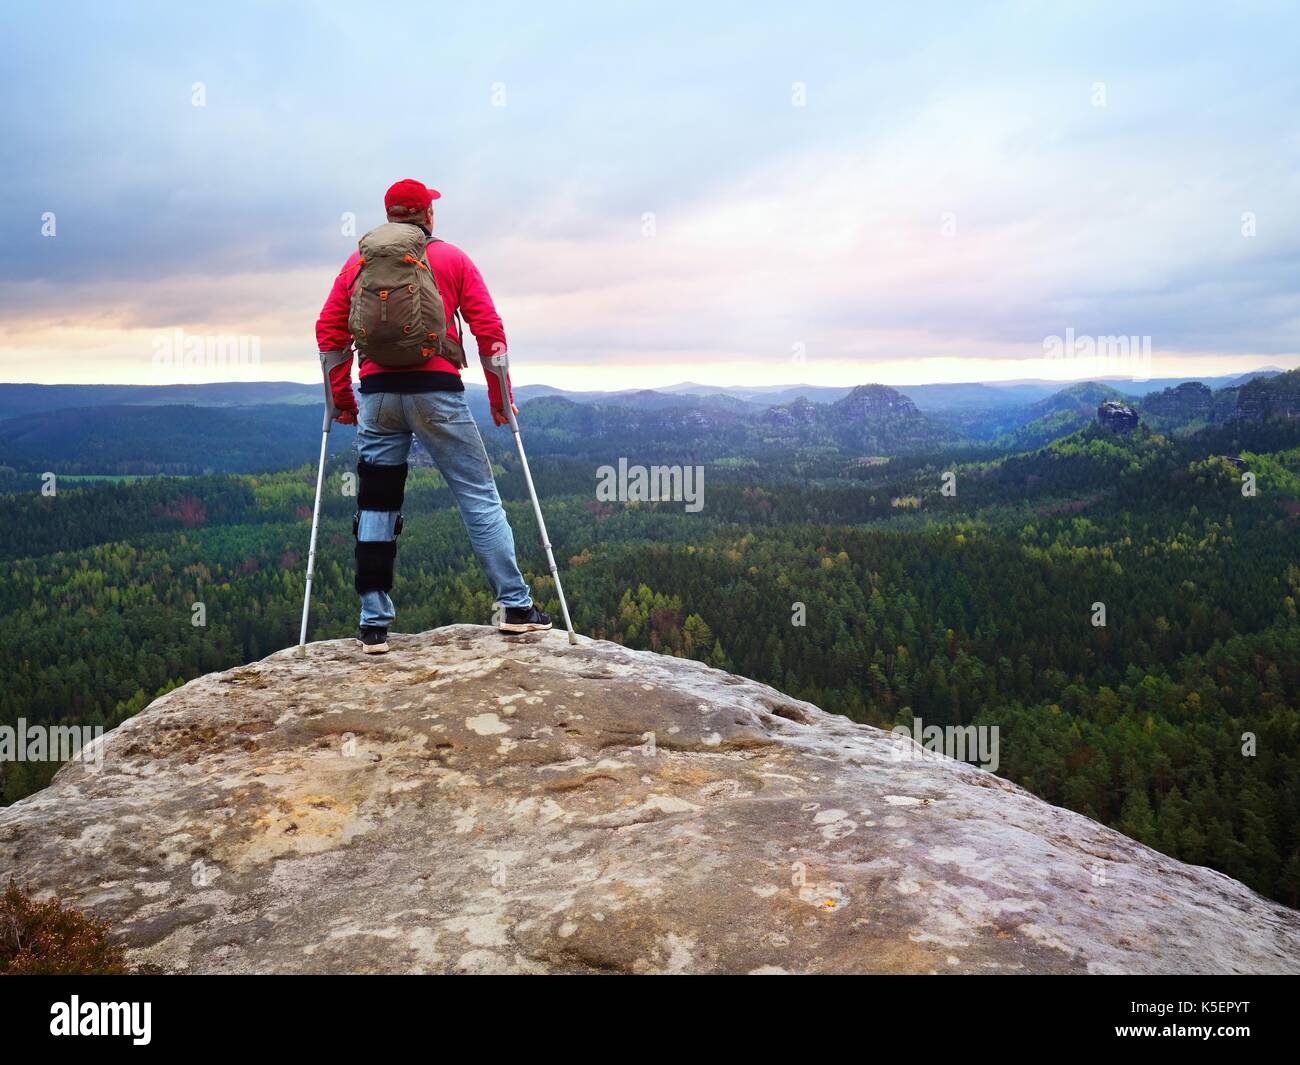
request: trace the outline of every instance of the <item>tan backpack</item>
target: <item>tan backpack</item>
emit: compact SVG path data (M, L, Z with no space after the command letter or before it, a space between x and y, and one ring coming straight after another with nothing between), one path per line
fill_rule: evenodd
M359 240L360 266L353 283L348 324L359 355L387 368L413 368L438 354L459 368L468 365L462 346L448 334L445 307L427 258L427 245L432 242L420 227L407 223L386 222L370 231Z

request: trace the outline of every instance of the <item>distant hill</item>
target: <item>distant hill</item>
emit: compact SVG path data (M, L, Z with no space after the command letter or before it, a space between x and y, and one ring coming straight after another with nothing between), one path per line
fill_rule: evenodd
M1187 382L1159 392L1146 394L1140 402L1140 414L1148 424L1160 428L1166 427L1177 428L1206 424L1232 416L1235 410L1235 389L1220 390L1219 395L1228 401L1216 404L1216 393L1202 382Z
M1261 373L1233 379L1233 383L1213 390L1203 382L1188 382L1142 397L1139 408L1144 420L1154 428L1186 431L1236 420L1255 421L1288 420L1300 417L1300 370L1281 373Z
M896 454L949 445L958 442L958 435L940 423L921 413L914 402L896 389L877 384L857 386L846 396L828 405L815 404L801 398L791 403L772 407L759 416L759 423L766 431L765 441L772 443L785 439L788 445L836 447L857 455Z
M845 397L852 390L850 386L781 385L769 386L742 386L738 385L718 386L686 382L674 385L662 386L655 390L661 393L700 395L723 393L763 406L792 402L801 397L815 403L830 403Z
M728 396L649 393L628 394L597 403L578 403L568 396L548 395L530 401L521 409L530 451L601 458L624 456L664 461L732 455L788 454L806 448L845 452L854 456L913 452L958 443L960 436L920 412L912 401L892 388L866 384L831 404L817 404L803 398L763 408Z
M1237 386L1255 377L1276 375L1285 372L1276 367L1266 367L1243 374L1193 377L1154 378L1136 381L1132 377L1102 376L1092 378L1092 382L1110 385L1129 397L1140 397L1191 382L1199 382L1214 389ZM1026 379L1013 382L992 382L991 387L1023 386L1045 388L1047 393L1053 393L1061 389L1062 385L1078 384L1087 382L1055 382L1038 379Z
M632 407L643 410L654 410L695 408L739 412L760 410L760 405L723 392L714 392L703 394L674 394L653 390L642 390L610 394L602 401L610 405ZM566 398L574 399L577 394L569 393Z
M298 404L228 408L173 405L143 406L94 406L54 412L45 411L0 421L0 465L21 471L63 474L180 475L281 469L315 461L320 449L321 409ZM354 429L337 425L331 435L331 453L351 447Z
M838 445L868 453L896 453L902 451L913 451L956 442L957 435L921 413L915 402L899 391L882 385L857 386L847 397L829 405L823 418Z
M1300 369L1264 378L1255 378L1243 384L1237 392L1237 417L1258 420L1292 420L1300 418Z
M1288 410L1285 399L1275 404L1264 398L1284 394L1289 380L1296 376L1296 370L1289 374L1264 371L1250 375L1207 380L1232 382L1215 390L1202 381L1181 381L1160 390L1149 391L1137 398L1127 387L1121 388L1104 381L1088 382L1074 385L1023 409L1018 415L1028 420L999 437L999 443L1013 450L1031 449L1065 436L1094 422L1098 406L1109 400L1118 400L1134 405L1142 421L1154 430L1186 432L1243 417L1257 417L1256 410ZM1239 410L1241 388L1235 383L1248 381L1249 392L1246 411Z
M1270 378L1282 375L1287 372L1275 367L1270 367L1229 378L1225 380L1218 378L1209 378L1203 379L1216 388L1238 387L1251 380L1258 378Z
M1003 402L1002 385L967 384L919 386L920 403L904 390L877 384L859 386L826 403L802 395L780 402L758 403L729 391L636 390L608 393L571 393L539 384L516 389L530 452L609 461L611 457L641 457L648 461L691 461L728 456L754 459L805 452L861 457L902 455L969 445L1020 451L1038 448L1094 422L1099 404L1116 398L1135 406L1149 428L1158 432L1186 432L1243 421L1286 421L1300 417L1300 371L1257 374L1242 384L1212 390L1201 382L1183 382L1136 399L1105 381L1076 383L1028 404ZM318 445L320 400L316 387L288 382L172 386L12 385L0 386L0 465L24 472L136 475L160 473L244 472L293 466L312 461ZM465 395L477 420L490 426L486 388L470 380ZM484 432L492 455L509 449L509 438L492 431ZM345 446L353 434L349 428L333 434L334 449ZM109 402L120 396L141 398L144 402ZM196 397L200 402L176 402L176 397Z
M1057 413L1083 412L1090 419L1095 415L1096 407L1108 399L1123 399L1125 394L1108 383L1089 381L1069 386L1047 398L1027 407L1025 412L1028 422Z
M704 401L692 402L688 396L681 405L666 403L648 407L635 404L576 402L566 396L552 395L528 401L521 409L521 419L530 453L591 457L604 463L621 456L638 456L649 461L679 461L714 455L745 446L754 413Z
M158 385L70 384L52 385L17 383L0 383L0 420L28 414L79 407L165 405L183 404L208 407L234 407L273 404L319 404L323 402L322 386L280 381L276 382L227 382L184 385Z
M913 401L921 411L956 410L1000 410L1014 408L1044 398L1043 390L1036 386L1002 386L978 383L937 383L935 384L898 386L896 390Z
M231 407L276 404L315 404L321 402L320 387L314 383L271 381L161 385L0 383L0 420L41 411L97 406L141 406L185 404L208 407ZM560 396L576 403L608 404L656 409L673 405L692 406L695 399L711 398L717 407L734 399L758 410L803 398L823 406L846 398L852 390L851 386L778 385L772 386L712 385L684 382L648 389L574 391L543 384L518 385L515 389L517 403L545 396ZM1074 384L1034 379L1010 382L917 384L896 386L894 390L912 400L920 411L966 412L1009 411L1051 398ZM1219 377L1154 379L1140 383L1125 379L1097 379L1130 397L1144 396L1196 380L1214 389L1237 387L1254 378L1276 376L1284 372L1271 367L1245 374ZM486 410L486 390L476 368L465 373L467 399Z
M1031 404L967 425L967 431L1013 450L1032 449L1080 429L1095 420L1097 407L1107 400L1128 398L1112 386L1098 382L1084 382L1067 387Z

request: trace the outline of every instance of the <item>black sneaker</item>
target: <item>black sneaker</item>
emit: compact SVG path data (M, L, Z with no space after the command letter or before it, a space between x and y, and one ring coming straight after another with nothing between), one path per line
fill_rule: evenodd
M357 639L361 643L364 654L377 654L386 653L389 649L387 641L387 629L375 626L364 626L359 629Z
M498 627L499 631L507 633L522 633L551 630L552 626L551 617L534 606L516 608L506 608L501 622Z

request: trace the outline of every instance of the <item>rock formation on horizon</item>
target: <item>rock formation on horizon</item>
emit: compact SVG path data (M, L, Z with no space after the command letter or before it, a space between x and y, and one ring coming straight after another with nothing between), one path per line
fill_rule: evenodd
M1130 406L1122 402L1114 400L1109 400L1102 403L1097 410L1097 418L1099 423L1108 430L1118 433L1127 433L1137 428L1140 419L1135 410Z
M101 769L69 764L49 788L0 811L0 876L109 920L134 963L174 972L948 973L1300 972L1300 915L1211 870L1185 865L976 768L944 759L900 759L898 739L701 664L588 640L572 648L559 633L507 639L475 625L394 638L393 654L363 659L350 639L313 644L302 660L289 651L176 688L107 736Z
M1237 392L1237 403L1236 416L1248 420L1294 420L1300 417L1300 368L1270 377L1256 377L1244 383Z
M1142 411L1146 414L1182 423L1212 420L1214 413L1214 392L1202 382L1190 381L1144 396L1141 401Z

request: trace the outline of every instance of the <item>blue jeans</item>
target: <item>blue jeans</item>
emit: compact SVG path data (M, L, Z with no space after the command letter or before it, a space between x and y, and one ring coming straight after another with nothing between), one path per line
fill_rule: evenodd
M357 450L360 458L375 465L400 465L407 461L414 433L425 446L455 499L477 557L502 607L529 607L532 602L530 591L517 565L513 535L496 488L487 454L463 393L444 391L412 394L372 393L359 395ZM395 539L396 512L361 510L357 536L359 541L390 541ZM372 591L362 594L360 625L388 628L395 618L395 608L387 592Z

